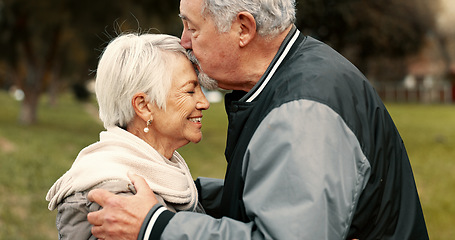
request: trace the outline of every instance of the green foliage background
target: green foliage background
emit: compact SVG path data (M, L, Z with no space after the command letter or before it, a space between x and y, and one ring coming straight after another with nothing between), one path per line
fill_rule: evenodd
M75 102L71 95L63 95L56 106L50 106L48 98L41 98L39 108L39 123L33 126L22 126L17 123L17 119L20 103L15 101L5 92L0 92L0 239L58 239L55 227L55 212L48 211L45 196L54 181L64 173L71 165L78 152L84 147L98 140L98 134L103 128L96 115L96 104ZM455 236L455 230L452 225L455 221L455 193L452 189L455 185L455 177L452 173L455 169L455 106L443 105L387 104L389 109L404 140L411 160L431 239L449 240ZM222 102L211 105L210 110L204 112L203 125L204 140L198 144L190 144L178 150L187 161L194 177L205 176L222 178L226 165L223 157L227 123Z

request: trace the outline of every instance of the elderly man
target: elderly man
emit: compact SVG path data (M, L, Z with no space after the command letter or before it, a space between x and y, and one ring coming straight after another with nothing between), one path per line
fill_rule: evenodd
M106 239L231 239L429 239L409 160L402 140L384 105L365 77L348 61L328 46L312 38L302 35L294 25L295 15L295 0L180 0L180 14L184 26L181 45L192 51L198 62L198 72L214 79L220 88L234 90L225 99L229 121L227 144L225 153L228 164L224 181L204 178L196 180L200 200L208 215L186 212L173 213L158 204L148 186L138 176L131 177L138 191L137 195L129 198L115 196L105 191L92 191L88 196L105 208L101 211L88 214L88 219L94 226L91 230L96 237ZM214 80L203 79L212 85Z

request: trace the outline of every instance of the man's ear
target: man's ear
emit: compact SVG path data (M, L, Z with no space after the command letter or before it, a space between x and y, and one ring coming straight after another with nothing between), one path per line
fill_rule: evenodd
M147 94L143 93L144 92L139 92L134 95L131 102L136 115L145 121L147 121L151 119L152 113L153 110L151 104L147 100Z
M240 25L240 39L239 43L240 47L244 47L250 43L253 40L257 33L256 30L256 23L255 19L253 15L247 12L241 12L237 14L237 18L236 20Z

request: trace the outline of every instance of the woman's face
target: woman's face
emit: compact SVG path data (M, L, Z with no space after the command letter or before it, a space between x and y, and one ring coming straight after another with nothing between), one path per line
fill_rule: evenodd
M169 91L166 103L166 110L160 109L156 109L153 115L153 122L152 124L155 129L154 133L160 141L167 140L167 144L173 145L168 147L172 147L176 149L190 142L198 143L202 138L201 126L202 110L209 109L209 104L202 91L197 78L194 68L188 59L182 55L179 55L173 64L172 83L171 87Z

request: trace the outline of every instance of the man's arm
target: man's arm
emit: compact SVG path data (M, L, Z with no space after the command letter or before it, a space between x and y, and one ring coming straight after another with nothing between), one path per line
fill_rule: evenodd
M145 221L142 227L151 231L149 236L162 231L161 239L299 239L341 239L346 236L359 196L369 177L369 164L362 152L356 137L343 121L333 110L322 104L305 100L288 103L271 112L263 121L250 142L244 162L245 187L243 197L246 211L251 221L246 223L227 218L216 219L210 216L191 212L180 212L169 218L168 210L153 211L149 218L154 221ZM133 207L142 209L143 213L120 214L120 220L114 220L114 214L103 218L109 227L100 226L103 221L94 221L98 224L94 236L107 239L135 239L151 205L147 207L139 206L141 201L131 200ZM134 212L126 208L126 201L107 201L111 209L117 206L127 212ZM136 233L124 235L134 238L107 238L110 236L119 237L122 232L129 233L126 226L130 226ZM128 214L133 218L134 224L122 224L128 221ZM146 193L137 186L138 195ZM161 226L154 232L155 226ZM154 193L150 191L150 199ZM141 197L144 202L149 200Z
M245 184L243 198L247 215L255 221L258 230L263 232L266 238L277 239L344 239L349 229L358 199L369 178L370 165L364 154L357 138L341 117L335 111L324 104L309 100L296 100L284 104L270 112L255 132L249 144L243 164L245 179Z
M143 178L136 175L129 175L137 191L136 195L128 197L119 196L104 190L98 189L90 191L88 197L90 201L96 202L104 208L100 211L88 213L87 220L93 225L92 230L92 234L98 238L103 239L127 239L131 240L140 239L160 239L160 235L169 222L181 226L188 232L183 235L189 236L189 239L228 239L226 232L236 228L236 232L229 235L235 239L248 239L247 235L252 231L253 223L247 224L230 219L225 218L221 219L216 219L208 215L190 212L181 212L174 214L158 203L153 192L149 187ZM222 183L219 181L202 181L206 183L211 182L212 188L220 190L220 188L214 187ZM164 234L164 239L180 239L178 238L168 237Z
M300 100L285 104L271 112L263 121L250 141L244 161L243 173L245 184L243 196L246 212L251 221L246 223L227 218L215 219L206 215L184 212L179 212L168 221L159 223L166 225L161 235L161 239L285 239L342 239L346 237L358 199L369 177L370 166L355 135L337 113L322 103L305 100Z
M205 212L209 215L213 217L218 218L222 217L219 207L220 205L223 192L224 180L220 179L200 177L195 181L196 186L198 190L199 201L204 208Z

